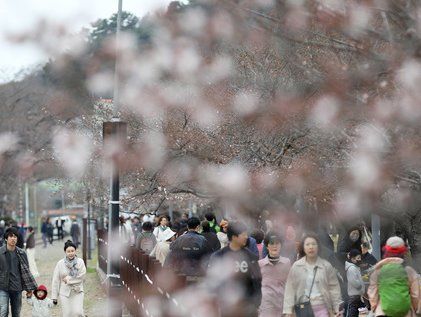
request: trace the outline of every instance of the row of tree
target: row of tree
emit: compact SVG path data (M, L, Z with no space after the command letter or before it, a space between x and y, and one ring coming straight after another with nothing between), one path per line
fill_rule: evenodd
M192 1L188 4L171 3L166 13L140 19L127 12L123 14L123 36L116 56L114 36L117 15L95 22L85 40L84 49L59 55L41 70L22 81L5 85L0 90L8 108L1 120L2 131L15 133L20 139L14 150L4 151L2 173L4 191L16 192L17 174L38 179L60 175L79 178L99 201L107 202L107 183L101 158L117 163L123 172L124 204L133 210L158 209L170 206L186 207L193 202L204 205L211 203L224 212L240 212L254 218L264 210L280 217L298 210L335 216L340 221L369 216L373 212L386 216L396 224L389 230L400 228L405 231L415 252L421 239L419 192L421 184L421 167L418 159L421 149L420 126L420 92L417 85L421 77L421 47L419 11L421 5L412 0L368 1L240 1L215 0L211 1ZM102 121L112 118L111 101L102 99L112 97L115 56L120 78L121 118L129 123L128 145L122 148L115 144L102 148Z

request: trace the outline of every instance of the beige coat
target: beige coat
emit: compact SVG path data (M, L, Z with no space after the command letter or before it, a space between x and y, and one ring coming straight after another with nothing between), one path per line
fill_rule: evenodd
M165 242L157 242L157 243L152 251L151 250L150 256L155 257L161 264L163 266L168 255L170 251L170 244L172 243L168 242L164 241Z
M329 262L319 257L316 262L317 270L315 281L321 293L327 308L331 316L334 316L339 310L339 306L342 301L340 287L336 273L336 271ZM285 291L283 309L283 314L293 314L294 309L294 305L298 303L300 297L305 294L306 282L306 278L308 274L306 264L306 258L304 257L294 263L288 275Z
M69 277L67 284L63 282L63 278L69 276L69 270L65 264L64 259L61 259L56 265L53 276L51 299L58 299L58 296L61 295L66 297L70 296L72 289L74 293L78 293L83 292L83 283L86 273L86 268L84 263L82 259L77 258L77 267L79 271L78 276L74 277Z
M385 315L381 307L381 303L379 297L378 282L378 278L380 270L384 264L392 263L403 264L403 259L395 257L390 257L392 258L387 258L377 263L373 272L370 277L370 284L368 290L368 294L371 306L376 316L380 316ZM411 297L412 311L411 309L405 317L416 317L415 311L419 310L419 303L420 289L419 278L415 270L408 266L405 268L408 275L410 292Z

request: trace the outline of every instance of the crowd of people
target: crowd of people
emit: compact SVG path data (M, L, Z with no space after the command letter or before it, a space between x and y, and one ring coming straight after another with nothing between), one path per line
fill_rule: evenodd
M151 256L155 256L163 266L190 277L191 282L220 280L214 286L222 316L259 316L263 317L292 316L314 316L318 317L337 316L353 317L368 314L375 316L413 316L420 311L420 279L417 273L406 261L408 250L406 243L402 238L395 236L389 238L383 248L383 258L380 262L370 253L371 243L363 239L363 231L357 227L350 228L347 233L336 245L327 232L297 234L293 227L288 226L283 230L279 228L259 228L252 230L242 222L223 219L218 223L214 214L208 212L201 221L198 217L189 217L185 214L173 223L168 215L152 218L136 219L131 226L122 219L121 224L126 232L130 230L130 243ZM405 306L399 310L395 306L401 306Z
M54 223L50 217L43 217L41 220L41 231L43 243L43 247L46 248L48 244L52 245L54 240L54 230L57 229L57 240L64 240L64 228L65 220L61 217L57 218ZM73 242L77 245L81 244L80 243L81 232L79 224L75 215L72 219L72 221L69 233L71 237Z
M156 258L166 268L189 277L188 281L192 286L204 285L216 298L220 315L225 317L232 316L254 317L305 316L325 317L338 316L354 317L370 313L374 316L405 317L414 317L421 312L420 276L408 263L408 246L401 237L393 236L388 239L383 248L382 258L379 262L370 252L370 241L366 241L360 228L352 227L336 246L330 236L324 231L316 233L304 232L298 234L292 225L282 228L274 226L251 228L241 221L226 219L217 222L214 214L208 213L201 219L184 214L173 223L169 215L136 217L130 220L120 217L120 235L123 241ZM22 292L26 291L27 302L32 308L32 316L50 316L49 310L60 301L62 313L64 317L83 316L85 263L76 255L79 242L77 237L64 243L64 256L56 265L52 278L51 297L44 285L37 285L36 280L38 274L33 255L35 245L34 230L30 226L24 236L17 225L7 226L0 222L4 244L0 248L0 317L8 316L9 302L13 316L19 316L22 304ZM26 252L22 242L26 240Z

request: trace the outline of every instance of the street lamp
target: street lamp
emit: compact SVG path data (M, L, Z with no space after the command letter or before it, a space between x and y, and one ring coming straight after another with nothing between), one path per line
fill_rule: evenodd
M122 317L122 306L119 297L122 284L120 279L119 264L119 258L115 258L112 253L116 250L111 250L110 246L113 241L118 241L119 229L119 209L120 205L119 196L119 169L115 161L111 162L112 169L110 179L109 221L108 230L108 238L107 275L109 290L109 297L114 300L109 300L108 311L108 317ZM122 0L119 0L118 5L116 40L115 68L114 79L113 115L111 122L103 122L103 140L111 139L117 142L124 142L127 134L127 124L120 121L118 112L119 108L119 66L118 59L122 9Z

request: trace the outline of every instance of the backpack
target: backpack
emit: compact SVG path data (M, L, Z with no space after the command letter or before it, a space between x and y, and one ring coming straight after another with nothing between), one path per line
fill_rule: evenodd
M382 309L387 316L394 317L405 317L411 308L411 302L409 286L409 279L406 271L403 265L395 263L390 263L382 266L379 273L378 284L380 300Z
M151 233L150 231L148 235L148 233L141 233L140 242L140 246L139 244L140 249L144 251L149 255L155 246L155 242L152 231Z

